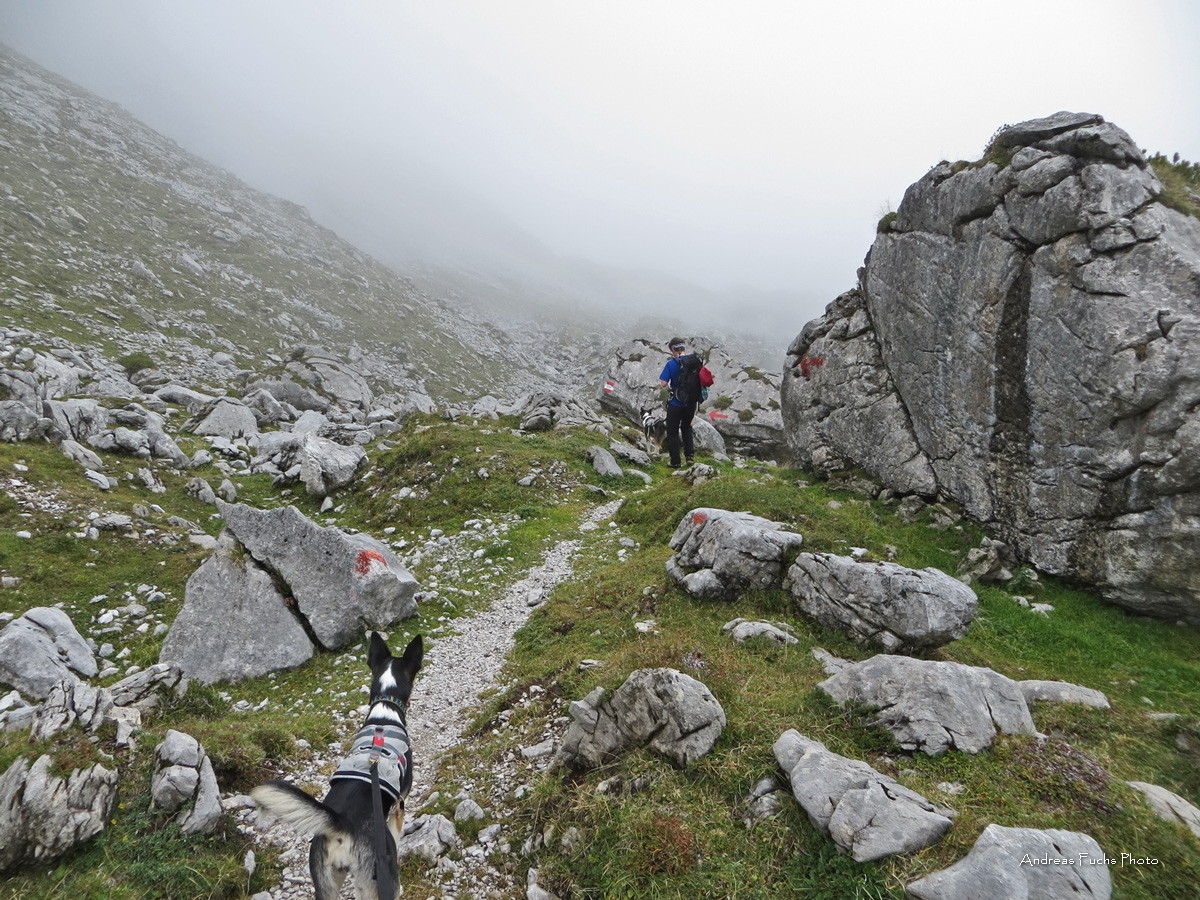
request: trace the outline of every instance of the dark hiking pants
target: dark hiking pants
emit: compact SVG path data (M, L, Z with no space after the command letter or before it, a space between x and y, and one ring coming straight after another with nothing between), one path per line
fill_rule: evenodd
M694 456L694 450L692 422L698 405L693 403L685 406L668 404L666 416L666 438L665 445L670 458L670 465L678 467L680 464L680 445L682 436L683 455L689 462Z

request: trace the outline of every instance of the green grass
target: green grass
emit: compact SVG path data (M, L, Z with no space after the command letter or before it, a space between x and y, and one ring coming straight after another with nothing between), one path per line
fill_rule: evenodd
M432 618L443 611L449 628L523 574L552 542L581 539L574 578L560 585L520 632L502 685L478 709L466 744L444 763L432 812L452 813L457 786L477 782L511 749L512 729L536 735L571 702L599 686L614 691L634 669L669 665L702 680L723 703L729 723L712 754L684 771L647 752L634 752L582 777L543 776L507 820L516 850L528 830L552 835L532 858L496 858L499 867L538 866L542 885L565 896L628 898L903 897L903 884L961 858L987 824L1069 828L1090 833L1110 856L1126 852L1157 857L1161 867L1112 869L1117 898L1187 898L1200 878L1198 842L1153 817L1124 781L1145 779L1200 801L1200 657L1193 630L1130 616L1052 578L978 589L982 610L967 637L928 656L993 668L1011 677L1065 680L1104 690L1112 710L1039 704L1033 714L1048 742L1006 736L981 755L909 756L861 711L839 709L815 688L825 675L809 653L816 645L853 660L871 653L801 617L782 590L754 591L730 603L696 602L666 577L667 541L686 512L701 505L746 511L787 523L804 535L804 550L839 553L862 547L869 557L952 572L981 534L967 523L940 528L930 512L905 525L894 508L787 469L715 463L719 476L695 487L657 463L649 490L637 479L601 479L583 452L606 438L576 431L521 434L510 420L479 425L417 417L390 451L372 453L372 471L325 516L304 496L282 497L266 478L238 479L244 495L263 506L294 500L306 514L419 547L438 528L484 553L442 589L453 602L390 630L393 647L439 626ZM240 866L246 847L232 828L209 840L185 839L128 798L144 796L149 753L168 727L194 734L211 755L223 790L239 791L295 767L298 738L318 747L343 738L328 707L330 696L352 709L365 681L364 649L319 655L303 667L231 685L198 686L151 717L137 754L121 758L123 806L104 835L66 860L0 881L0 897L244 897L273 885L280 868L272 852L262 853L253 879ZM92 621L91 597L153 583L169 595L161 614L168 619L182 599L184 582L205 554L186 543L145 552L143 544L113 534L88 542L71 535L88 510L128 511L152 501L215 532L220 523L180 489L185 474L160 470L173 489L155 496L123 477L133 461L107 460L123 481L113 492L98 492L50 446L0 444L0 471L57 490L65 512L27 519L18 503L0 497L0 569L24 578L21 592L0 592L0 609L18 613L29 606L60 601L82 628ZM959 813L945 840L920 854L856 865L816 831L789 796L780 815L746 828L745 797L761 778L779 773L770 747L790 727L870 764ZM801 642L790 649L752 642L738 646L720 634L721 625L737 616L789 622ZM77 740L32 747L20 736L0 735L0 765L26 753L49 752L66 762L106 748ZM583 511L604 499L597 490L626 499L615 517L619 530L578 531ZM407 895L420 900L438 894L424 863L410 862L402 871ZM640 794L600 795L595 785L614 776L649 779ZM153 662L160 638L134 638L131 661ZM1050 616L1035 615L1012 600L1014 592L1054 605ZM508 527L499 539L470 528L480 518ZM230 703L265 701L262 711L233 714ZM1151 722L1147 711L1179 712L1179 720ZM637 543L616 560L616 533ZM942 795L937 784L961 783L962 794ZM543 475L527 488L516 482L537 468ZM655 620L655 632L640 634L634 622ZM19 527L34 532L30 540L11 537ZM517 703L533 684L544 693ZM585 657L604 664L581 671Z
M1200 218L1200 203L1197 199L1200 194L1200 165L1183 160L1173 161L1161 154L1156 154L1149 159L1151 167L1163 186L1163 190L1158 199L1171 208L1188 215Z

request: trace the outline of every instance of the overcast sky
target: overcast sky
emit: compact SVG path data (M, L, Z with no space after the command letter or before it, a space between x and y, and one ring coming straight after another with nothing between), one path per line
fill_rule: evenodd
M753 286L820 298L811 314L853 283L880 216L898 203L906 187L941 159L976 159L996 127L1065 109L1099 113L1128 130L1140 146L1200 160L1200 5L1188 0L1010 0L1006 2L656 2L652 0L336 0L0 0L0 40L136 115L187 148L259 187L301 203L346 235L371 217L371 203L466 210L510 221L556 252L623 266L657 269L710 287Z

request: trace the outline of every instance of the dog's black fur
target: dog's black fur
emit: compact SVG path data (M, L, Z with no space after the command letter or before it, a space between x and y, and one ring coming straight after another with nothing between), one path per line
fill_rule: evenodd
M393 900L398 894L398 871L396 843L403 830L404 802L413 784L411 747L406 753L400 799L393 801L385 791L381 797L386 820L384 872L390 885L381 893L376 884L377 846L373 825L373 786L369 783L351 778L335 778L322 802L287 782L275 780L252 790L250 795L261 809L302 832L314 835L310 850L310 870L317 900L337 900L347 874L353 871L356 899L361 900ZM393 657L381 635L372 632L368 660L372 675L370 711L364 725L400 725L407 731L406 713L414 679L423 662L423 639L419 634L410 642L400 658Z
M643 431L647 439L653 442L661 451L665 443L666 437L666 419L653 408L642 408L642 421Z

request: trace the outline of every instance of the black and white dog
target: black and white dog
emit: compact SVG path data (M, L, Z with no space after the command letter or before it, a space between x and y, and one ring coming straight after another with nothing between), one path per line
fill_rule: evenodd
M419 635L412 639L400 658L393 657L382 635L372 631L368 659L372 677L369 713L347 756L339 764L323 802L291 784L277 779L250 791L259 808L302 833L313 835L309 859L316 900L337 900L347 874L353 871L356 900L394 900L398 892L398 870L396 842L403 830L404 802L412 786L412 753L407 732L406 713L416 675L423 662L423 638Z
M643 431L647 439L651 441L662 451L666 438L666 420L655 408L642 408L642 423Z

